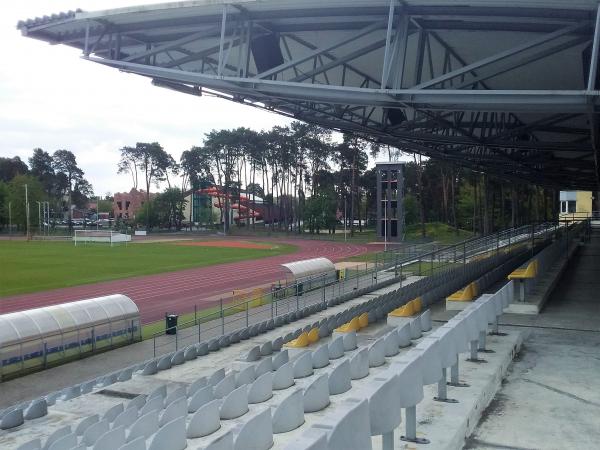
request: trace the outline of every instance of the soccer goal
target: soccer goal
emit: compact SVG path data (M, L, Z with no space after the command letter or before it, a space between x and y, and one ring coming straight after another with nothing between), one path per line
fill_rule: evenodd
M92 243L107 243L112 246L117 243L123 243L127 244L127 242L131 241L131 236L129 235L113 231L103 230L75 230L73 239L74 245Z

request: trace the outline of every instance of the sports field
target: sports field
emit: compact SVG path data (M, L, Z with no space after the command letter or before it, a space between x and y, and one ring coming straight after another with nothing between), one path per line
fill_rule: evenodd
M257 243L259 245L229 246L193 245L178 245L182 242L148 243L133 243L126 246L122 244L111 247L106 244L74 245L70 242L28 241L0 241L0 297L93 283L130 277L176 271L189 268L193 268L286 254L296 250L295 246L282 243ZM196 241L184 241L189 244Z

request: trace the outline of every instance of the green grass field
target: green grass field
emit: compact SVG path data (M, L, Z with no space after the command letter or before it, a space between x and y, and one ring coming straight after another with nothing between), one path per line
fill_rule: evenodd
M437 222L425 223L426 233L426 238L428 242L435 242L441 245L450 245L464 241L473 237L473 233L462 229L457 230L445 224ZM421 233L421 228L420 223L406 226L405 243L408 244L422 240ZM348 258L347 261L368 262L374 263L377 259L381 263L381 255L379 251L374 252L370 252ZM372 241L378 240L373 231Z
M105 244L80 245L76 247L70 242L26 241L0 241L0 297L105 281L166 272L278 255L295 251L294 245L278 244L269 249L248 249L175 245L174 243L136 243L111 247Z
M451 245L473 237L474 236L472 232L460 229L456 229L446 224L438 222L425 223L426 234L426 238L443 245ZM405 237L407 241L422 240L421 231L421 224L411 224L406 227L406 232Z

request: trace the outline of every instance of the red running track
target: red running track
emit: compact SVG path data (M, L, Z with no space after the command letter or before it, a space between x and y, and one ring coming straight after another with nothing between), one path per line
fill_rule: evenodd
M183 270L179 271L78 286L28 294L0 298L0 314L117 293L127 295L138 305L143 323L161 320L166 312L183 313L193 310L194 304L209 306L215 303L215 296L230 296L233 290L242 289L263 285L284 278L285 274L281 264L293 261L318 257L326 257L335 262L369 251L367 245L328 242L299 239L278 241L298 246L298 251L289 254L258 259Z

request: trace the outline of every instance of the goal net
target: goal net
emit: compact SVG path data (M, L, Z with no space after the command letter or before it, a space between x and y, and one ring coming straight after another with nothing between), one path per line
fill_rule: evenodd
M126 243L132 240L130 235L129 235L113 231L95 230L75 230L73 240L76 247L78 244L97 243L106 243L111 245L118 243Z

